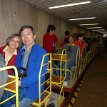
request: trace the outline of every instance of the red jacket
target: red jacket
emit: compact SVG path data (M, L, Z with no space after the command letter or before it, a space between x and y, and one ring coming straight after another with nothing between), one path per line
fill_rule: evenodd
M79 46L80 50L80 54L82 57L83 53L84 49L85 49L85 45L84 41L80 41L77 40L76 39L75 44Z
M47 32L43 37L43 47L48 53L52 52L52 50L54 46L57 41L56 35L51 35Z
M9 61L8 62L7 66L15 66L16 55L13 55ZM5 52L2 50L4 50L6 46L2 46L4 47L0 47L0 52L5 59ZM8 74L11 75L13 74L13 71L12 70L8 70Z

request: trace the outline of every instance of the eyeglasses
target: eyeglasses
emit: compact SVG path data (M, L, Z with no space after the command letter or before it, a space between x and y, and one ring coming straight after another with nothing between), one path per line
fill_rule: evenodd
M18 44L20 44L20 41L17 41L13 39L12 39L9 41L14 42Z

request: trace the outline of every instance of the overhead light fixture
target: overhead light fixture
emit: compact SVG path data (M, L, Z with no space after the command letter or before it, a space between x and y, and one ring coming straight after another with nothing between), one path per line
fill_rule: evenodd
M80 26L89 26L94 25L98 25L100 23L91 23L89 24L80 24Z
M69 19L69 21L81 20L86 20L95 19L97 17L90 17L86 18L81 18Z
M94 31L104 31L106 29L93 29L95 30L91 30Z
M86 28L89 29L99 29L103 27L88 27L90 28Z
M103 37L107 37L107 33L103 35Z
M50 9L54 9L58 8L67 7L79 5L87 4L91 3L91 1L87 1L85 2L73 3L71 3L63 5L54 6L47 8Z

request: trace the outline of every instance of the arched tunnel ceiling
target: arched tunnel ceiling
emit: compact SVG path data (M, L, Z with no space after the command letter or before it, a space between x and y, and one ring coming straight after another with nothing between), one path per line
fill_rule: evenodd
M107 32L107 4L107 0L89 0L92 2L89 4L81 5L77 6L67 7L55 9L48 9L49 7L57 5L63 5L71 3L82 2L87 0L22 0L33 5L38 8L43 10L60 18L66 20L64 21L68 21L68 19L73 18L91 17L96 17L96 19L90 20L86 20L74 21L70 21L70 23L71 23L78 26L81 24L88 23L98 23L100 24L96 26L102 26L104 30L105 28L106 30L105 32ZM95 27L93 26L81 26L85 28L90 27Z

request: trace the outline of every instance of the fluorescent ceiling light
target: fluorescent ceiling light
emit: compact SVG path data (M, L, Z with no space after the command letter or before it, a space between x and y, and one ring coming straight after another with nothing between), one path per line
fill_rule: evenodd
M102 31L99 33L107 34L107 31Z
M103 37L107 37L107 34L104 34Z
M106 29L93 29L95 30L91 30L94 31L104 31Z
M71 21L80 20L84 20L95 19L97 17L91 17L87 18L81 18L69 19Z
M89 29L98 29L103 27L88 27L90 28L86 28Z
M64 7L68 7L77 5L81 5L91 3L91 1L87 1L85 2L73 3L66 4L64 5L54 6L47 8L50 9L54 9Z
M80 24L80 26L89 26L94 25L98 25L100 23L92 23L90 24Z

